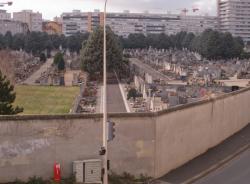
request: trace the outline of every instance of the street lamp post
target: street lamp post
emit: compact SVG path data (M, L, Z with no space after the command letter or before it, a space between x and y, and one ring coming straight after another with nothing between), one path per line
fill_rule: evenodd
M107 58L106 47L107 49L106 40L106 12L107 0L105 0L104 12L103 19L103 31L104 36L103 55L103 86L104 84L103 93L103 147L106 151L104 155L103 156L103 172L104 170L103 177L103 184L108 184L108 172L107 167L108 159L108 155L107 136Z

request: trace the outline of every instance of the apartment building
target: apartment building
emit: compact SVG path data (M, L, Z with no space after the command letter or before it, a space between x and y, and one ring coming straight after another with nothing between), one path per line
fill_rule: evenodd
M214 16L199 16L201 15L196 16L192 15L193 16L181 16L181 24L180 29L183 31L190 32L194 32L192 33L198 34L202 32L207 29L213 29L218 30L219 27L218 22L218 18Z
M13 18L15 21L19 21L27 24L29 28L30 31L42 31L42 14L38 12L34 12L31 10L24 10L20 12L14 12L13 14Z
M49 35L56 34L61 35L62 33L62 24L58 22L54 21L46 21L44 22L43 23L43 31L49 34Z
M12 35L19 33L21 33L26 34L28 31L28 25L26 23L18 22L20 21L6 20L0 20L0 34L6 35L4 34L7 34L5 33L9 31L13 34Z
M141 33L146 35L150 34L168 33L166 34L178 32L176 31L180 29L180 23L181 19L180 16L174 15L164 15L152 14L144 13L146 14L134 13L108 13L107 16L107 23L117 35L121 36L126 37L131 33Z
M212 29L218 29L218 24L216 16L189 16L169 14L152 14L146 13L142 14L122 13L111 13L107 15L107 24L111 26L111 27L116 34L126 37L131 33L141 33L146 35L151 34L164 33L169 35L179 33L177 32L183 31L192 32L196 34L200 33L209 28Z
M5 10L1 10L0 8L0 20L10 20L11 18L11 13L7 13L7 11Z
M230 32L233 36L237 37L238 36L243 38L244 42L249 42L250 40L250 0L218 0L218 10L219 26L221 31L226 32Z
M64 13L61 15L62 23L62 31L64 35L69 36L78 32L84 33L89 31L89 13L82 12L79 10L73 10L73 12L68 13Z
M189 16L169 14L160 14L138 13L130 13L128 11L121 13L107 13L107 23L117 35L125 37L132 33L153 34L165 33L166 34L175 34L181 31L186 31L196 33L200 33L206 29L210 28L213 29L218 29L218 22L217 17L213 16ZM103 13L98 11L85 13L80 11L74 11L71 13L63 13L61 17L63 21L63 33L68 36L76 32L91 32L95 27L99 25L103 25Z

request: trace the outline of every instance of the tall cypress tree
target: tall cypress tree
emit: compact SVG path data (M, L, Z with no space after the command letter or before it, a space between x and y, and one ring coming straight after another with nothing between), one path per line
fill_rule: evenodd
M13 107L13 105L12 105L16 98L16 94L14 91L14 86L10 84L10 82L11 81L7 80L6 76L3 76L0 70L0 115L14 115L23 112L23 108L18 107Z
M103 28L98 26L90 36L88 40L88 41L83 43L83 47L81 51L81 59L82 69L88 72L89 74L93 76L97 72L98 72L102 73L103 67ZM123 61L122 49L121 49L117 38L113 32L110 27L107 26L107 67L109 71L116 70L120 68Z

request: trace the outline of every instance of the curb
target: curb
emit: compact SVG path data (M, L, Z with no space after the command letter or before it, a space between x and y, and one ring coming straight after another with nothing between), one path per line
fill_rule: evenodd
M191 184L197 181L211 173L217 170L227 163L235 158L250 148L250 143L248 143L248 144L242 147L234 153L227 157L225 159L210 167L206 170L195 176L181 183L182 184Z
M122 96L123 100L127 113L131 113L131 111L129 107L128 103L126 99L126 95L125 94L121 83L118 77L116 72L114 72L116 76L118 83L119 88Z

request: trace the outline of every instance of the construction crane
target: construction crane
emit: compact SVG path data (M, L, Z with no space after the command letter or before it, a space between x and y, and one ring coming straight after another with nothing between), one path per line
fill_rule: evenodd
M14 3L12 2L0 2L0 7L2 7L6 5L10 6Z
M183 10L182 8L182 13L186 16L189 11L188 9L184 8Z
M176 9L182 12L180 13L186 16L189 11L189 10L185 8L183 9Z
M193 13L195 13L199 11L201 9L194 7L193 7L192 11L193 9Z

